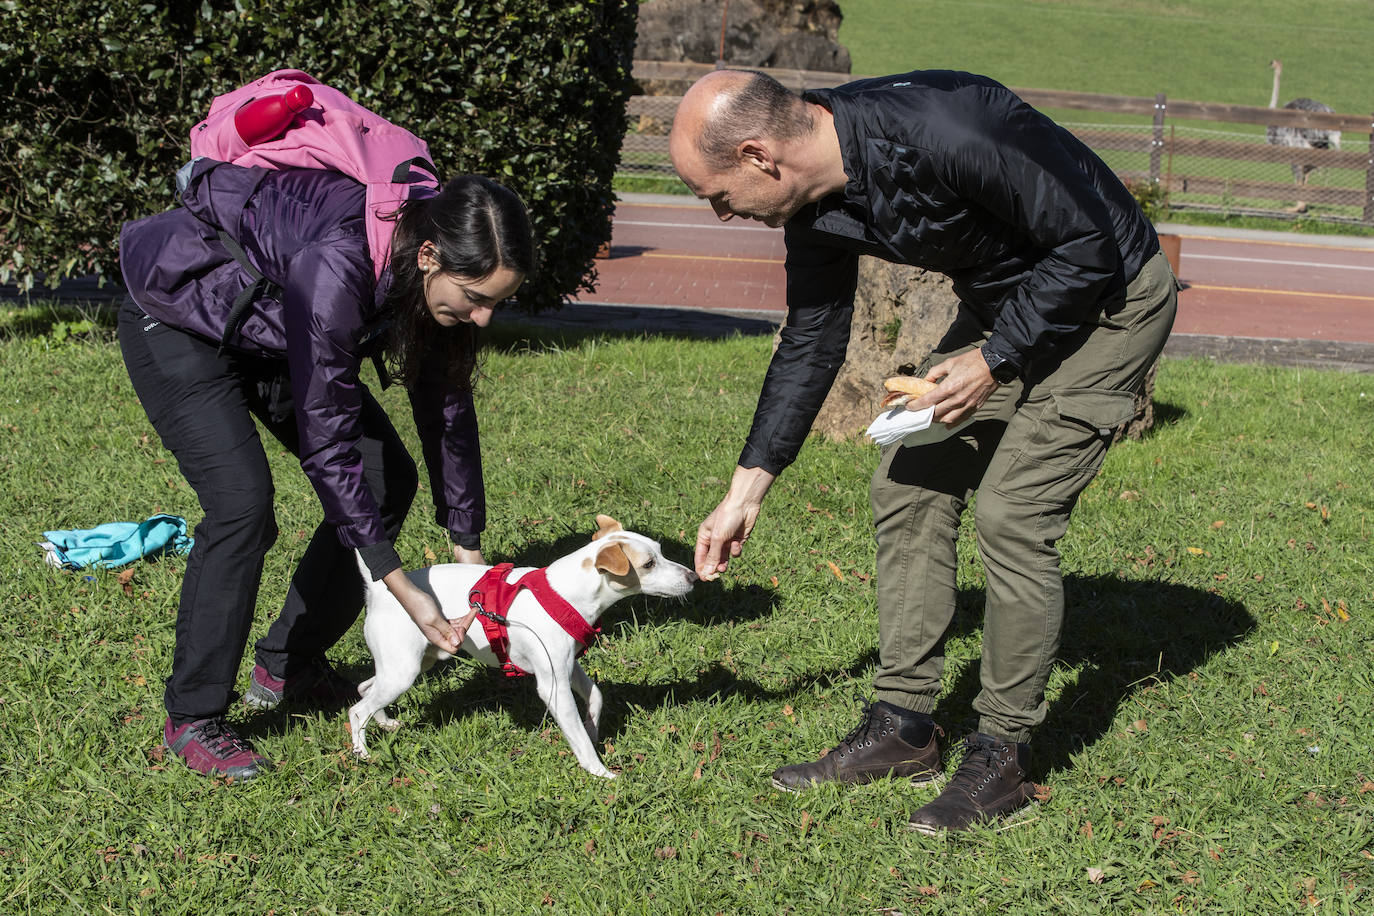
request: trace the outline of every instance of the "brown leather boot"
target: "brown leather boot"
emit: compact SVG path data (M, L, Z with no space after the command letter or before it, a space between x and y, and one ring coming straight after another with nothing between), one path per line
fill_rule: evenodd
M816 762L784 766L773 772L772 786L785 791L797 792L814 784L831 781L853 784L860 784L887 777L909 777L913 783L925 783L939 776L941 760L938 738L944 732L925 714L904 711L886 703L878 702L864 705L861 723ZM924 731L925 741L918 746L909 743L898 734L905 730L909 737Z
M956 772L937 798L915 811L910 817L909 828L928 835L936 835L946 830L963 830L977 823L995 819L1015 811L1031 803L1037 791L1029 777L1030 749L1028 744L1018 743L981 733L975 733L964 740L966 753Z

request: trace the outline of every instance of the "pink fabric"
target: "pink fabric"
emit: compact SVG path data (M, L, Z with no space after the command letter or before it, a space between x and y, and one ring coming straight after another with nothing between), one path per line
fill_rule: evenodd
M417 157L430 161L428 147L422 140L351 100L348 96L299 70L285 69L272 72L213 100L208 116L190 131L192 157L206 157L240 166L275 169L295 167L330 169L341 172L365 184L367 237L374 266L374 277L379 279L388 262L394 221L387 219L407 198L432 196L438 192L437 176L413 182L392 183L396 165ZM255 97L284 93L300 83L310 87L315 103L297 115L293 125L282 137L250 148L239 136L232 117L239 107Z

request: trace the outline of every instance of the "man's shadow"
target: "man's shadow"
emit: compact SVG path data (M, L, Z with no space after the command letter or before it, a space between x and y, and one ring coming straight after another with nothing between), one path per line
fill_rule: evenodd
M1109 576L1065 576L1066 613L1057 665L1079 671L1068 677L1058 695L1049 702L1046 722L1035 731L1033 760L1036 774L1069 766L1073 755L1094 743L1108 731L1121 706L1140 691L1187 676L1216 655L1239 643L1257 624L1244 605L1194 587L1156 581L1131 581ZM963 665L933 714L954 740L977 729L978 716L971 705L980 688L978 657ZM981 590L961 591L953 631L967 633L982 626L984 596Z

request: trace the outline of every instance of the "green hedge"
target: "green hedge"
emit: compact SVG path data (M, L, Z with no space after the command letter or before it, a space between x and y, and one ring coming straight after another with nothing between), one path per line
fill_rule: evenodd
M118 280L116 240L120 223L174 205L172 175L188 155L188 130L206 113L212 97L273 69L294 66L348 92L363 104L425 138L442 174L482 172L516 189L530 205L542 251L542 269L522 290L522 301L535 308L551 306L590 281L593 253L610 236L611 182L623 137L637 6L636 0L450 0L250 0L152 3L133 0L0 0L0 96L5 114L0 125L0 280L28 288L39 278L54 286L62 277L96 275Z

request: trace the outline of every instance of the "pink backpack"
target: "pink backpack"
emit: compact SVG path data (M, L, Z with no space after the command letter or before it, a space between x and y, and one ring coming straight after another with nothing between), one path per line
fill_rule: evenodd
M395 222L384 218L410 197L430 197L438 192L439 181L425 142L360 105L343 93L298 70L280 69L214 99L207 117L190 132L192 158L205 157L239 166L275 169L294 167L319 168L341 172L366 185L366 230L376 278L380 277L388 261ZM234 113L256 97L282 94L301 83L309 86L314 104L299 113L282 137L249 147L240 137L234 125Z

